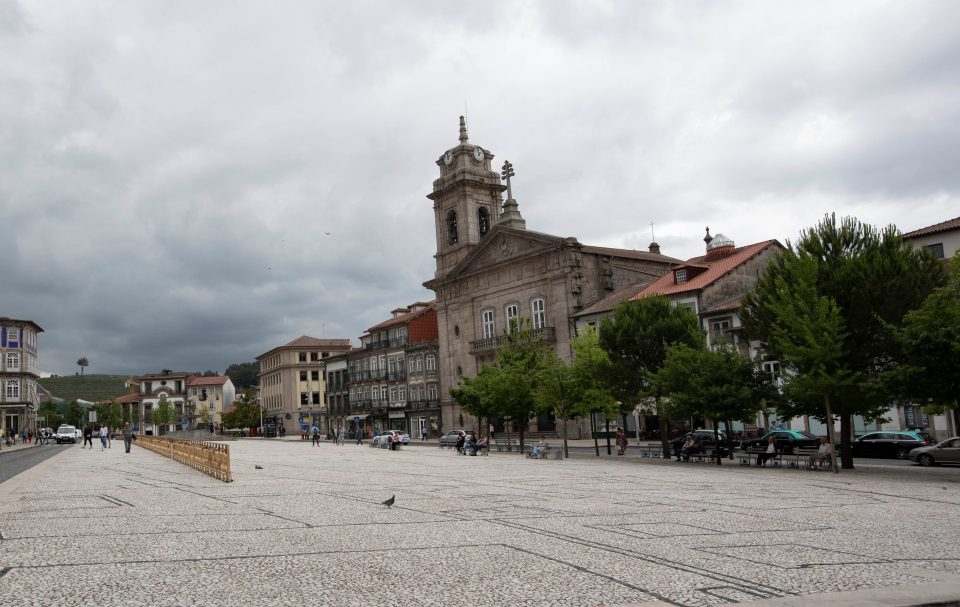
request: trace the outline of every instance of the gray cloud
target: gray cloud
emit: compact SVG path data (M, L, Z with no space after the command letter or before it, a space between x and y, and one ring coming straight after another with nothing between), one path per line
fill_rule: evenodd
M957 215L959 7L950 2L775 5L765 3L609 4L551 1L489 5L360 2L292 3L262 4L106 3L97 11L61 3L4 3L0 11L0 210L7 238L0 252L0 314L33 319L47 330L41 340L41 368L68 374L81 354L91 359L90 372L138 373L166 368L219 370L304 334L354 338L401 305L433 297L419 285L432 276L435 237L429 193L440 153L457 143L457 118L467 103L471 139L516 165L514 188L530 229L576 237L591 244L647 248L652 220L663 252L680 258L699 254L706 224L744 244L769 238L790 239L830 211L911 229Z

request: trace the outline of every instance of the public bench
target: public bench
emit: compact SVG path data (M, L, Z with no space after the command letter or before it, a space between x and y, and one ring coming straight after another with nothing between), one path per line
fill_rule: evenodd
M658 444L651 444L649 445L641 445L636 447L639 451L641 457L660 458L662 455L662 445Z
M801 466L809 470L829 470L831 467L831 461L829 457L822 459L818 456L819 450L815 448L799 448L794 450L794 453L789 456L792 460L789 466L800 468Z
M689 454L689 461L706 462L716 461L716 454L715 450L709 450L705 451L699 451Z
M494 437L494 443L497 451L519 451L519 442L513 439L509 440L504 437Z
M740 465L754 465L759 454L766 454L766 447L757 447L735 452L735 456L739 461ZM777 467L782 466L782 453L779 449L766 461Z

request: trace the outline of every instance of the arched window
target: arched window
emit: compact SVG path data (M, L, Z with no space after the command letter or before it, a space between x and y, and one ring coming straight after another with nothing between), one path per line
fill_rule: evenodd
M481 237L485 236L488 232L490 228L490 220L488 211L484 208L480 208L477 212L478 219L479 233Z
M545 306L543 298L538 298L531 301L532 322L532 328L536 330L544 328L545 324Z
M447 221L449 244L456 244L458 241L458 234L457 215L455 211L451 210L447 216Z

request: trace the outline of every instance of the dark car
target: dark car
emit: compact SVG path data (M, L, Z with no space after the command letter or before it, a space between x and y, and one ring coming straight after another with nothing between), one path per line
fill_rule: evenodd
M907 459L911 449L928 446L936 443L930 435L922 431L884 431L870 433L860 437L851 443L851 449L854 457Z
M672 452L676 453L686 441L688 437L693 436L699 445L701 452L711 451L715 451L714 429L698 429L670 441ZM721 455L725 456L727 452L726 443L726 434L722 431L718 431L719 440L721 444L720 449Z
M769 432L760 438L747 440L742 443L742 448L747 449L766 448L769 438L773 437L778 452L785 454L792 454L796 448L818 448L819 444L819 438L805 431L793 430L775 430Z

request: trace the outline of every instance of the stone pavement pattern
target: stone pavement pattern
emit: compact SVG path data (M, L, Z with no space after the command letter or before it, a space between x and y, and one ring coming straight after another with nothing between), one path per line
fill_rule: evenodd
M675 463L661 460L532 460L496 452L490 457L458 457L448 450L409 448L396 452L357 446L252 440L230 443L235 481L228 485L143 449L82 450L74 447L0 486L0 597L17 597L16 604L261 605L613 605L660 601L676 605L700 606L835 591L926 582L916 568L960 574L960 470L866 467L837 476L823 472ZM379 502L395 494L397 504L389 510Z

